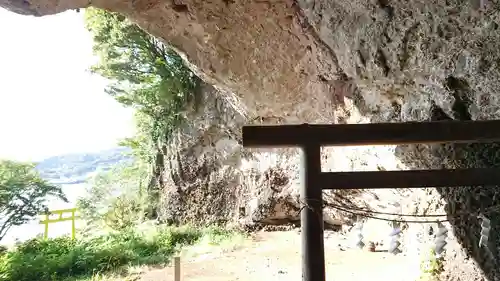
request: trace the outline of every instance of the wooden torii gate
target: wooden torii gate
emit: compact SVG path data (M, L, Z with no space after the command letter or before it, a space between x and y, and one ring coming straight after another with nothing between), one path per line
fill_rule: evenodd
M384 145L452 142L456 143L500 141L500 120L488 121L448 121L426 122L386 123L319 125L304 124L300 125L252 126L243 126L243 147L298 147L302 150L301 185L300 196L302 204L306 204L301 213L302 257L302 281L325 281L324 241L323 236L322 189L401 188L479 186L486 185L500 185L500 168L483 168L428 170L390 171L326 172L322 172L320 152L322 146L343 146Z

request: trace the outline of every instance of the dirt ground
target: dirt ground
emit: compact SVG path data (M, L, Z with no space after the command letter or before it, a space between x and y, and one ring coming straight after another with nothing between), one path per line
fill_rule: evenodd
M191 256L181 256L181 281L257 281L278 280L297 281L301 280L300 232L296 231L287 231L285 232L260 232L238 247L230 250L213 252ZM385 252L371 252L349 248L347 239L335 233L325 233L326 280L335 281L413 281L417 278L416 263L403 255L394 256ZM144 272L139 280L146 281L174 281L174 267L160 269L152 269Z

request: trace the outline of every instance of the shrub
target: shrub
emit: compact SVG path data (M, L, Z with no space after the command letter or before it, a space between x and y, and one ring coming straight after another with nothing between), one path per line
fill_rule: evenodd
M67 237L46 240L34 239L21 244L16 248L0 256L0 281L50 281L63 280L69 277L80 276L89 276L99 273L112 271L127 265L163 264L167 262L176 251L183 245L193 244L205 235L211 235L220 241L229 235L228 231L210 229L203 230L187 227L182 228L162 227L150 235L133 231L125 231L87 239L73 240Z
M433 281L438 280L439 275L443 270L443 259L442 257L438 257L433 249L429 250L429 254L421 264L421 273L420 280L423 281Z
M145 211L148 205L147 201L148 197L145 191L145 180L147 177L147 166L139 161L132 161L134 162L119 165L108 171L101 172L96 175L89 184L86 194L78 200L78 207L91 230L97 228L107 228L120 231L134 226L141 223L144 219L145 215Z

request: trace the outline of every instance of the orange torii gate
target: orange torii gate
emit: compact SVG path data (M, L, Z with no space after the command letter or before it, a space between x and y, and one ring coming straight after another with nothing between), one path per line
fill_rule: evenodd
M302 154L301 181L300 197L302 203L307 206L301 210L302 256L302 277L304 281L325 281L325 265L323 232L322 189L343 189L386 188L452 187L492 185L500 185L500 168L483 168L428 170L340 172L321 172L320 150L322 146L343 146L384 145L452 142L456 143L500 141L500 120L488 121L448 121L426 122L351 124L320 125L304 124L299 125L243 126L243 147L300 147Z

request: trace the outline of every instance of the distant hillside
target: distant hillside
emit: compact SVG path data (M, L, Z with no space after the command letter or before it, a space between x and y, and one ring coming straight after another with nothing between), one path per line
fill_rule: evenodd
M37 168L43 178L54 183L63 184L74 184L84 182L90 175L98 170L109 170L114 165L132 160L132 157L128 154L129 149L120 147L95 153L69 154L65 155L50 157L38 163Z

